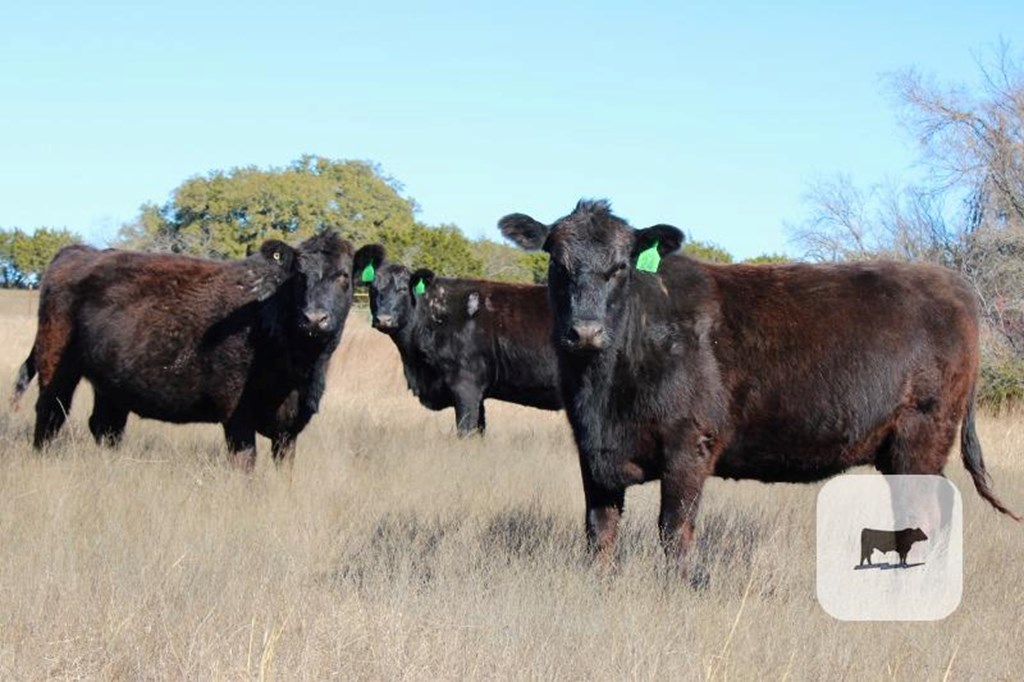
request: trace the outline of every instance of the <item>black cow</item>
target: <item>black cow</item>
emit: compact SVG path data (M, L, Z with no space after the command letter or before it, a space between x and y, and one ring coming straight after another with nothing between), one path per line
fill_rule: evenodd
M963 460L980 494L999 510L1018 519L991 493L974 426L974 399L978 370L978 314L974 293L956 273L937 266L879 262L851 264L716 265L673 254L684 240L680 230L664 224L638 230L612 214L607 201L581 201L572 213L549 226L521 214L507 215L498 224L504 235L526 249L542 248L550 254L549 284L562 393L579 452L586 500L588 538L602 560L610 558L627 485L661 479L660 531L665 550L681 561L691 540L701 491L708 476L767 481L807 482L821 480L855 465L872 464L885 474L941 474L959 425Z
M119 443L129 414L172 422L220 422L223 426L233 461L249 470L255 462L255 433L271 438L274 460L293 459L295 438L318 409L330 356L339 343L352 298L352 246L333 232L323 232L293 248L277 240L265 241L257 255L238 261L218 261L171 254L151 254L74 245L58 252L42 280L39 308L39 324L34 346L21 370L15 392L15 403L38 370L40 392L36 406L35 447L42 448L62 427L77 384L83 376L94 386L95 406L88 425L97 442Z
M861 533L861 553L860 566L866 564L871 567L871 554L875 550L885 553L894 551L898 553L900 565L907 566L906 558L913 544L917 542L927 540L928 536L919 528L907 528L897 531L888 531L864 528Z
M484 400L490 398L548 410L560 409L556 360L550 345L551 315L544 287L476 280L439 278L426 268L412 273L403 265L386 260L383 246L368 244L355 253L354 273L369 286L373 326L390 337L400 353L408 386L424 406L434 411L454 406L459 436L485 430Z

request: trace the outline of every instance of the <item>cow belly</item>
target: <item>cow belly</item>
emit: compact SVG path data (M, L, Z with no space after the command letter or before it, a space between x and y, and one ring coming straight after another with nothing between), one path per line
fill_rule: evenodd
M878 450L891 430L891 426L886 419L854 426L842 425L832 428L814 428L805 420L794 418L787 420L775 420L760 427L749 427L735 434L716 462L714 475L725 478L746 478L768 482L813 482L823 480L854 466L873 463Z
M176 423L211 422L223 422L231 412L231 408L218 402L214 396L197 386L164 382L153 385L137 386L132 383L113 383L107 380L98 380L87 376L96 391L128 411L141 417Z
M545 410L559 410L562 406L558 390L553 387L511 387L498 385L492 387L486 397Z
M768 451L752 448L741 449L730 448L723 452L716 462L714 475L722 478L758 480L764 482L779 482L802 483L821 481L856 465L869 463L870 459L863 454L867 448L860 447L846 448L832 444L821 444L815 447L802 447L794 445L782 450Z

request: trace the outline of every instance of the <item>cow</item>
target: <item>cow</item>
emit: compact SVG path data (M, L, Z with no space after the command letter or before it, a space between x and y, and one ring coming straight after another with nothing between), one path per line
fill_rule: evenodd
M917 542L928 540L928 536L919 528L907 528L897 531L889 531L864 528L861 533L861 541L860 566L872 566L871 559L872 551L877 550L884 553L896 551L899 557L899 566L907 566L906 559L912 546Z
M549 226L519 212L500 219L502 234L521 247L550 253L548 285L554 319L551 336L557 352L562 395L579 454L585 496L587 537L595 558L606 564L610 559L628 485L661 480L659 530L666 553L684 569L704 482L709 476L777 482L817 482L856 465L872 465L885 474L941 474L959 425L962 458L979 494L998 510L1020 521L991 491L975 429L975 388L978 376L978 309L972 289L953 271L933 265L896 263L728 265L706 263L676 252L685 238L677 227L661 224L637 230L612 213L608 201L581 200L572 212Z
M266 240L254 256L237 261L222 261L172 254L147 253L73 245L60 250L51 262L41 282L37 334L31 351L21 369L14 394L15 405L38 371L39 385L33 445L41 450L63 426L78 382L85 377L94 388L95 402L88 426L97 443L115 445L121 441L128 414L175 423L205 422L222 423L232 461L247 471L255 465L255 433L271 438L274 461L293 461L296 438L319 408L329 360L340 340L352 299L352 245L329 230L303 241L295 248L277 240Z
M408 387L424 406L435 411L455 407L457 433L461 437L486 431L484 400L490 398L547 410L561 410L555 355L548 341L551 331L551 314L544 286L437 277L429 268L412 272L401 264L387 260L384 247L376 243L359 248L354 257L354 273L369 289L373 327L389 336L399 351Z

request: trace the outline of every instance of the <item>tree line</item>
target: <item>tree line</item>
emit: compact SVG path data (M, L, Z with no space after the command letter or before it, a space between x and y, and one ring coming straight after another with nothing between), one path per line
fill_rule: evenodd
M29 232L18 228L10 229L0 229L0 288L32 288L37 286L42 275L53 256L60 248L79 241L79 237L69 230L41 227Z
M907 182L862 186L843 174L811 184L806 192L807 218L787 228L804 261L844 261L883 258L937 263L960 271L979 295L984 325L982 402L998 407L1024 401L1024 66L1001 44L987 63L979 64L979 85L943 84L910 69L887 78L898 114L920 150L917 176ZM239 167L190 177L175 188L165 204L145 203L134 220L121 228L112 246L223 258L251 255L263 240L273 237L293 242L332 227L354 243L381 242L392 258L412 267L428 267L442 275L543 283L547 269L546 255L525 252L488 239L470 240L453 224L428 225L417 219L417 202L403 194L403 186L372 162L307 155L279 168ZM40 228L30 232L19 229L0 230L0 264L4 287L36 287L48 261L58 249L78 238L66 229ZM730 263L734 256L716 244L691 239L683 250L707 261ZM758 263L786 260L786 256L768 253L748 261Z
M172 252L217 258L239 258L252 254L265 239L300 240L331 227L356 244L379 241L388 249L389 257L413 267L429 267L441 275L543 283L547 270L546 255L529 253L486 238L471 240L454 224L428 225L417 219L417 203L402 195L403 186L370 161L336 160L308 154L282 168L240 167L191 177L174 189L165 204L145 203L134 220L122 226L112 244L120 248ZM41 228L30 234L18 229L0 232L13 245L0 255L5 271L4 287L36 287L48 261L61 247L78 239L70 231ZM685 246L691 255L717 262L732 262L732 255L713 243L694 241ZM782 258L765 255L762 259Z

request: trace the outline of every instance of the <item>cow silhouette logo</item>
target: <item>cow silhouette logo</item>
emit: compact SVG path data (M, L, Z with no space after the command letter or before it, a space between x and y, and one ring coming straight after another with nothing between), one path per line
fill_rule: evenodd
M906 528L896 531L881 530L865 528L861 532L860 561L855 570L863 568L877 566L871 562L872 553L876 550L883 553L896 552L899 558L898 568L905 568L922 565L923 562L908 565L907 557L912 547L915 543L928 540L928 536L919 528ZM883 564L879 567L890 567L890 564Z
M955 611L961 600L963 589L963 501L957 488L946 477L927 475L886 475L849 474L835 477L826 482L819 491L816 518L816 596L826 613L843 621L922 621L943 619Z

